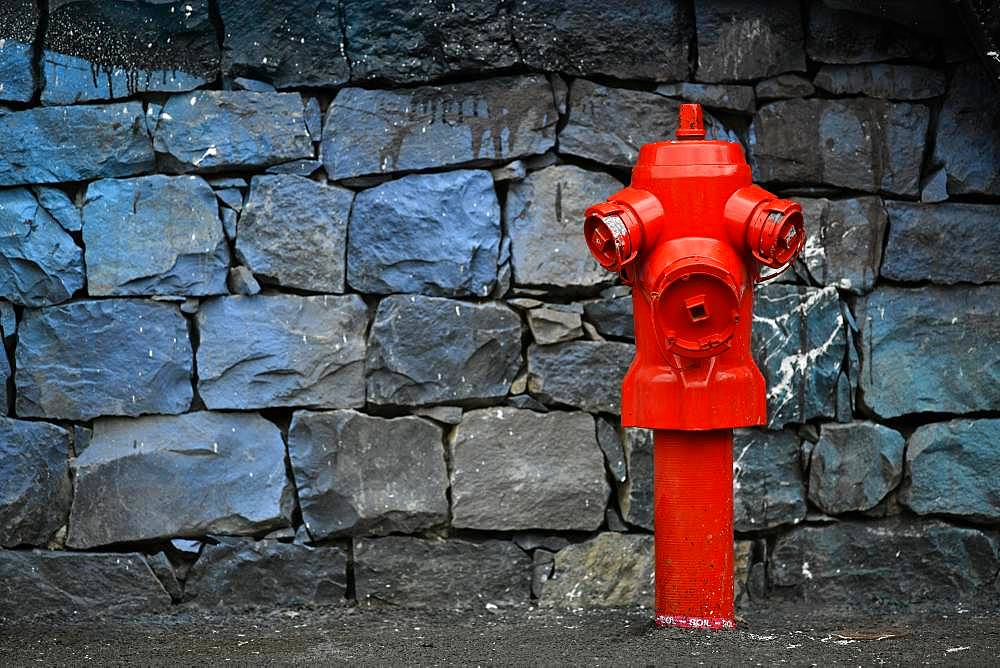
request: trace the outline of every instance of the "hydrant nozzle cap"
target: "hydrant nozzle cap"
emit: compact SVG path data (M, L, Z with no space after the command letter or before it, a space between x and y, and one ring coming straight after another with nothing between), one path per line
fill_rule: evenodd
M678 128L675 135L679 139L704 139L705 133L702 108L700 104L681 104L679 110Z

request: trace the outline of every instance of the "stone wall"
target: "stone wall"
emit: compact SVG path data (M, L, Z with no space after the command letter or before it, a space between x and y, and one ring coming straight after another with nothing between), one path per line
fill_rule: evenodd
M160 609L173 603L206 607L357 602L456 607L649 605L651 565L651 436L618 428L619 383L633 352L629 293L590 260L580 236L582 208L620 188L641 144L671 136L680 100L703 103L712 136L743 143L758 181L805 207L809 241L795 272L757 292L753 350L770 387L768 428L738 432L734 443L738 590L741 604L985 605L996 599L1000 515L1000 96L953 22L923 21L922 29L842 9L864 3L775 0L436 1L203 0L107 3L90 0L0 2L0 320L6 353L0 359L0 563L0 615Z

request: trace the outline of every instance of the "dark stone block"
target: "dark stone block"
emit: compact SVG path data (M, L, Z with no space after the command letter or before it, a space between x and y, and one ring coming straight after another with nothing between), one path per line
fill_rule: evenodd
M1000 206L964 203L929 205L890 201L886 203L890 225L882 271L884 277L899 281L929 281L948 284L964 282L981 284L1000 281Z
M286 175L267 175L253 177L247 203L239 219L235 248L237 256L252 272L268 282L287 287L326 293L340 293L344 291L348 218L354 196L350 190L331 185L325 185L300 176Z
M468 164L493 165L521 157L543 153L554 146L557 115L549 82L542 75L506 77L465 83L392 90L341 89L329 108L324 125L322 154L327 174L335 180L359 176Z
M732 85L685 83L662 84L656 88L656 93L688 103L697 103L706 107L746 114L753 114L756 109L754 89L752 86Z
M131 615L166 611L172 600L140 554L118 552L114 554L0 550L0 618L15 619L52 615L64 620L76 616L106 617L112 615Z
M358 193L351 211L348 253L348 283L358 292L378 294L418 293L444 297L467 296L487 297L496 285L501 235L500 209L489 171L464 170L437 174L407 176Z
M206 546L190 571L185 593L193 605L204 608L215 608L227 611L258 607L270 609L278 607L336 605L344 603L347 584L347 554L339 547L314 548L303 545L282 543L274 540L237 540Z
M792 74L784 74L758 82L754 88L757 100L759 101L779 99L807 97L813 94L815 89L812 83L800 75Z
M1000 195L1000 125L997 121L997 94L995 84L980 63L970 62L958 66L952 77L948 93L937 121L934 161L944 165L947 175L947 189L950 194L969 194Z
M476 304L435 297L394 295L383 299L379 305L370 331L366 370L369 402L382 405L392 404L411 406L505 397L522 363L520 347L522 331L520 317L506 305L494 302Z
M82 105L63 108L38 108L4 114L0 126L0 186L35 183L50 183L87 180L98 178L128 176L151 170L154 166L154 154L146 126L142 104L137 101L110 105Z
M313 146L305 126L303 101L299 93L260 93L244 91L217 91L203 90L188 94L171 96L155 118L155 126L152 130L155 150L160 154L161 164L171 171L182 173L194 171L209 172L235 168L263 167L292 160L313 157Z
M901 502L918 514L944 514L975 522L994 523L1000 521L1000 462L1000 419L963 419L942 423L925 425L916 429L907 443L906 458L906 475L900 496Z
M135 416L150 413L182 413L190 407L191 398L192 351L186 322L176 306L147 300L113 300L84 301L25 312L20 327L16 357L17 415L22 416L86 420L103 415Z
M628 472L622 441L621 433L617 425L602 417L597 417L597 435L598 443L604 455L606 465L616 483L626 482Z
M780 597L806 601L813 605L847 605L857 610L890 609L949 605L958 602L983 604L995 595L994 583L997 560L996 548L985 534L973 529L955 527L936 522L914 523L894 518L875 522L841 522L821 527L802 527L778 539L770 560L770 579Z
M38 202L32 192L24 188L0 189L0 297L20 305L41 306L67 301L85 285L83 254L72 238Z
M448 522L447 476L441 428L428 421L412 416L389 419L370 416L350 410L328 412L299 411L294 414L288 434L288 449L305 526L314 541L337 535L411 533Z
M848 344L837 290L831 286L821 289L774 284L756 290L751 350L766 382L768 427L777 428L789 423L804 423L816 417L836 417L838 408L838 381L845 372L843 365Z
M69 464L71 433L62 428L48 423L0 418L0 477L4 482L0 489L0 545L7 547L26 545L45 547L56 532L65 525L68 516L72 493L69 475Z
M364 381L365 332L367 325L367 308L358 295L330 296L259 295L217 298L203 302L196 317L201 339L197 357L199 394L208 408L240 410L281 406L337 408L360 407L365 402Z
M38 28L39 14L34 0L7 0L0 12L2 23L0 27L0 101L29 102L34 95L35 83L33 65L33 46Z
M634 340L634 328L633 307L631 295L605 298L598 301L584 303L584 311L588 320L593 324L601 335L606 336Z
M814 84L821 89L836 94L862 94L870 97L903 100L917 100L935 97L945 94L946 78L943 72L920 66L888 64L874 64L872 65L827 65L822 67L814 78Z
M528 605L530 594L531 558L512 542L497 540L474 542L459 539L427 540L404 536L391 536L377 539L354 539L354 557L357 599L370 604L386 604L412 608L483 609L485 605L510 606Z
M231 294L238 295L252 296L261 293L261 287L249 269L244 266L238 266L230 269L228 273L227 282L227 286Z
M284 0L280 2L265 0L219 0L218 6L225 33L223 45L223 67L228 76L247 77L271 82L278 88L309 86L314 87L332 87L347 83L350 73L345 51L342 27L341 4L322 0Z
M750 133L750 154L755 177L762 182L809 184L826 184L870 192L883 192L915 196L919 193L920 174L930 113L925 106L865 99L823 100L817 99L804 100L794 99L775 102L762 107L754 118Z
M573 165L559 165L529 174L524 180L511 185L505 205L507 232L511 239L511 251L514 281L517 285L550 286L561 288L576 288L589 287L611 282L615 276L600 267L587 248L581 229L585 209L592 203L602 201L622 188L621 182L607 174L587 171Z
M898 484L902 478L904 441L900 433L887 427L869 422L855 422L847 424L826 424L822 426L819 440L812 450L810 459L809 498L819 509L828 514L836 514L852 511L867 511L879 504Z
M805 247L795 267L795 272L820 285L833 285L856 294L864 294L871 290L879 273L887 218L882 202L878 197L860 197L840 200L795 198L803 206L807 236Z
M876 291L857 306L861 330L861 389L864 403L879 416L886 418L921 412L942 412L961 413L993 409L1000 404L1000 385L996 378L996 369L1000 362L1000 287L958 287L951 288L925 287L918 289L885 288Z
M547 345L575 339L583 337L584 332L582 326L582 307L575 305L552 304L528 310L526 314L528 324L535 342L541 345Z
M252 534L290 524L294 491L285 473L285 447L277 426L254 414L198 412L177 416L151 416L137 419L109 418L95 421L92 442L74 463L74 494L67 544L74 548L88 548L116 543L168 538L172 536L199 537L209 534Z
M698 42L698 61L696 75L699 81L713 82L756 79L792 71L804 71L806 67L803 45L802 22L799 2L792 0L698 0L695 4L695 17Z
M437 0L420 4L419 11L408 0L350 0L343 3L345 43L353 80L379 79L397 83L405 83L432 80L446 75L464 72L486 73L519 64L520 59L511 34L507 9L500 0L470 0L460 3Z
M806 51L810 58L824 63L847 64L874 62L906 58L925 61L933 59L935 52L934 41L895 23L848 11L842 11L828 7L823 0L811 0L808 12Z
M602 524L609 492L602 454L597 442L593 417L583 413L550 412L545 414L510 408L485 408L466 412L461 423L449 439L453 527L483 530L595 530Z
M800 440L794 433L787 431L774 432L761 429L739 429L734 432L733 451L734 524L737 531L761 531L784 525L795 525L806 518L806 500L799 459Z
M634 346L626 343L611 342L572 341L550 346L531 345L528 350L529 390L546 403L568 405L595 412L620 413L621 383L634 355Z
M688 77L689 45L693 31L691 12L687 4L678 0L613 0L597 3L575 0L533 0L513 3L510 8L513 37L528 66L540 70L557 71L576 76L601 75L623 79L665 81L682 80Z
M559 133L559 152L622 168L631 168L637 158L640 147L647 143L672 139L677 126L680 101L650 92L608 87L582 79L576 79L570 85L569 121ZM709 114L705 113L706 138L738 141L737 137Z
M105 179L89 184L83 211L83 237L86 253L88 292L92 295L183 295L200 296L225 293L230 255L220 219L215 194L204 180L195 176L175 177L154 175L129 179Z
M627 470L626 480L617 486L619 506L624 520L629 524L653 531L654 486L653 467L654 443L654 430L635 428L624 428L623 448Z
M41 96L43 104L71 104L85 101L121 98L145 92L176 92L187 91L213 81L218 74L219 50L215 29L209 18L209 0L115 2L111 3L97 0L50 0L41 65L46 83Z
M545 584L539 603L541 607L582 608L605 607L653 607L654 580L653 537L649 535L604 532L587 541L564 548L556 554L553 574Z
M82 227L82 217L81 210L65 191L53 186L34 186L32 190L40 205L68 232L80 231Z

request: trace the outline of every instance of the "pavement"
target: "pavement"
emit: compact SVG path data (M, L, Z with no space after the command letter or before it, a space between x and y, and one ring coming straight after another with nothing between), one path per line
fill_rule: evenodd
M940 665L973 666L997 665L1000 648L1000 611L872 616L805 609L747 613L735 631L700 631L655 628L646 610L624 610L565 612L533 609L463 612L362 608L305 609L242 614L179 608L167 614L120 619L71 617L29 621L0 621L0 666L63 665L271 665L453 665L512 664L523 665L697 665L884 666Z

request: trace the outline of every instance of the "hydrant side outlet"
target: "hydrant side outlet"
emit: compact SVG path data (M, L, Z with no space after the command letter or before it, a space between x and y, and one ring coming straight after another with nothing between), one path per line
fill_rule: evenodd
M629 186L585 211L584 234L592 254L606 270L617 272L633 289L636 354L622 384L622 425L655 429L654 500L656 543L657 622L671 625L722 628L733 625L732 546L732 428L766 423L765 382L750 353L753 284L770 279L787 269L801 251L805 238L801 206L754 185L740 144L706 139L701 105L682 104L676 140L643 145Z

